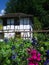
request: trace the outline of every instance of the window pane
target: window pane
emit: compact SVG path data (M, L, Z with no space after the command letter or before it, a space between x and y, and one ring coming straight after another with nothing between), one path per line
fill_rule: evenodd
M14 19L11 19L11 25L14 25Z
M7 24L7 20L3 20L3 26L6 26Z
M0 24L2 24L2 21L0 21Z
M23 22L23 25L28 25L28 18L24 18L19 20Z
M12 20L8 19L7 21L7 25L10 25L10 21Z
M28 18L24 18L24 25L28 25Z
M19 20L15 20L14 23L14 25L20 25L20 24Z

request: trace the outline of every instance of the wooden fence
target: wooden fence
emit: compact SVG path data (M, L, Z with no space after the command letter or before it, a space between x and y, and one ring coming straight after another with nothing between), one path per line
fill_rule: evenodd
M30 29L25 29L22 31L22 29L18 30L19 29L14 30L14 29L9 29L10 30L4 30L0 30L0 32L7 32L5 31L10 32L8 31L11 30L12 33L12 31L15 32L20 32L18 31L22 32L42 32L40 33L45 32L49 32L49 30L38 30L28 31L26 31Z

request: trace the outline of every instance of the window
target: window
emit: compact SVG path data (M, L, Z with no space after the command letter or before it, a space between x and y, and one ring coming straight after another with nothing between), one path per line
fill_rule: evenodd
M21 32L16 32L15 35L16 38L20 38L21 36Z
M3 26L6 26L7 24L7 20L5 18L3 21Z
M14 25L14 20L12 19L10 24L13 25Z
M8 19L7 21L7 25L14 25L14 20L12 19Z
M20 25L20 21L19 20L15 20L14 23L14 25Z
M9 18L7 21L7 25L10 25L11 20Z
M24 25L27 25L28 23L28 19L24 18Z

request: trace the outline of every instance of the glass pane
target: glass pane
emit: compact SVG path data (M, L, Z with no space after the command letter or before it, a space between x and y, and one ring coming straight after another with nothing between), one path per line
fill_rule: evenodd
M7 20L5 18L3 21L3 26L7 26Z
M14 25L14 19L11 19L11 25Z
M12 20L8 19L7 21L7 25L10 25L10 21Z
M18 21L14 21L14 25L20 25L19 19Z
M0 20L0 24L3 24L2 20Z
M26 18L24 18L24 25L28 25L28 19Z

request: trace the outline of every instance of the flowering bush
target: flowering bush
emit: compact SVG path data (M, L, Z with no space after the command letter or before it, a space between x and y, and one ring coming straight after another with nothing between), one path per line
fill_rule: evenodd
M0 42L0 65L26 65L27 63L27 59L28 55L26 49L29 47L31 47L31 42L29 41L27 41L20 39L16 41L17 40L9 39L11 40L4 39L4 41L2 42Z
M32 39L32 41L29 40L23 40L23 39L12 39L12 38L10 40L9 39L4 39L4 41L3 42L0 42L0 65L33 65L36 64L36 65L42 65L46 63L48 63L49 60L47 59L49 56L47 56L49 54L48 52L46 52L49 49L49 44L48 44L49 42L39 42L39 41ZM46 55L46 53L48 53L48 54ZM26 50L28 50L26 51ZM28 51L28 53L27 52ZM32 41L33 41L33 42ZM28 60L27 59L28 59ZM45 63L44 62L45 62Z
M45 60L44 65L49 65L49 50L47 50L46 53L46 62Z
M30 54L31 57L30 58L28 58L28 61L30 61L28 62L28 65L38 65L38 62L42 59L40 58L41 54L36 50L35 49L31 49L29 47L28 52ZM30 50L29 49L30 49Z

